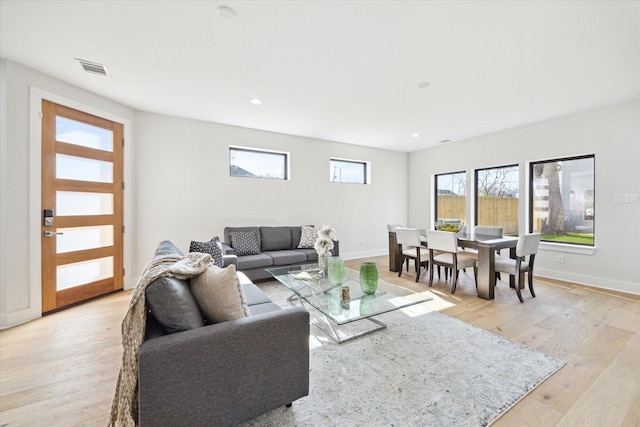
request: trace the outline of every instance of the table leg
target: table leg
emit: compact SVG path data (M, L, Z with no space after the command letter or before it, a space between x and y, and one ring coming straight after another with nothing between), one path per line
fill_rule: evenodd
M478 272L477 276L478 288L478 297L489 300L494 299L494 288L495 266L495 251L486 246L478 246Z

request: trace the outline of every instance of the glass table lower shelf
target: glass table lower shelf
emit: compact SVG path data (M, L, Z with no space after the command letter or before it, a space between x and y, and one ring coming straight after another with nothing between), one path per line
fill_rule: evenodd
M346 269L346 276L342 285L334 286L324 277L320 278L316 277L317 265L304 265L303 266L275 268L267 269L268 273L292 292L287 301L292 305L300 305L308 309L312 322L327 334L330 338L339 343L343 343L385 328L386 324L372 317L385 313L418 304L433 299L426 293L417 293L393 284L380 280L375 294L367 295L362 292L360 285L357 271ZM344 300L343 287L348 289L349 298Z

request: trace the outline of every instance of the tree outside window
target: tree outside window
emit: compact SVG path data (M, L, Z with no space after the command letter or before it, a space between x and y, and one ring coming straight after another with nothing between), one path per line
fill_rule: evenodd
M595 184L595 155L583 156L549 160L530 163L530 231L543 233L542 240L545 241L594 246L595 212L594 190Z
M475 170L476 190L476 210L475 221L476 225L503 227L504 235L518 235L519 180L519 165L510 165L498 167Z

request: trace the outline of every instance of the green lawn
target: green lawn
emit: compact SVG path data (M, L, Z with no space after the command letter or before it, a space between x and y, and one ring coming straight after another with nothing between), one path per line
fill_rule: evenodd
M563 243L570 243L584 245L594 245L594 239L593 234L585 233L567 233L564 235L558 235L542 234L542 241L549 241Z

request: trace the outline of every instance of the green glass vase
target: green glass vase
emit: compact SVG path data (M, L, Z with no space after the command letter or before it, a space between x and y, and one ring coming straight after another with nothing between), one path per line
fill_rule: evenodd
M360 283L363 293L367 295L372 295L376 293L378 285L378 271L376 263L372 262L365 262L361 264L360 271Z
M345 268L343 259L339 257L331 257L328 261L328 278L330 282L333 286L337 286L341 285L344 281L345 275Z

